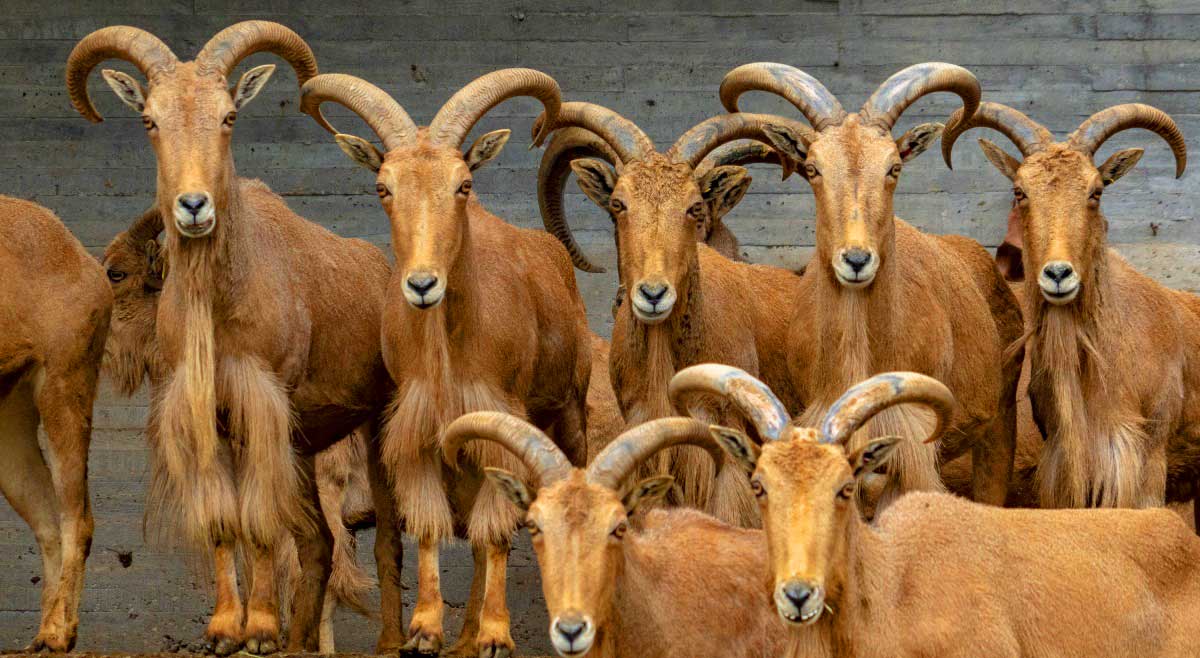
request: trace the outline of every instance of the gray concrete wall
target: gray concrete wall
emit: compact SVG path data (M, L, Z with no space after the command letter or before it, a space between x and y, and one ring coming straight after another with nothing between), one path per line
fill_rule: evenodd
M418 121L426 122L449 95L479 74L504 66L538 67L559 79L567 98L604 103L634 120L662 145L720 108L715 91L724 72L745 61L781 61L802 67L825 82L850 107L856 107L887 75L915 61L944 60L967 66L981 79L988 99L1013 104L1062 136L1095 110L1126 101L1148 102L1173 114L1188 135L1200 134L1200 75L1193 64L1200 58L1200 4L1192 0L1032 0L957 2L931 0L593 1L429 0L335 2L328 0L43 0L35 3L2 0L0 15L0 192L35 200L57 211L85 245L97 251L152 199L155 162L138 120L94 75L92 90L106 123L91 126L70 108L62 81L63 62L76 41L95 28L124 23L152 30L183 56L190 58L211 34L238 19L265 18L285 22L310 41L324 71L363 75L393 93ZM106 391L99 403L90 472L98 526L81 618L81 648L138 651L166 648L199 636L210 601L204 577L192 577L178 554L142 544L139 521L146 473L143 445L144 400L120 400ZM311 120L298 113L294 75L282 66L262 96L244 111L234 138L239 173L264 179L300 213L345 235L366 237L386 247L387 224L374 196L372 176L351 164ZM1194 277L1200 226L1190 220L1200 193L1194 173L1174 181L1169 152L1157 138L1131 131L1105 149L1136 145L1148 148L1143 162L1104 197L1115 241L1144 243L1129 250L1147 268L1162 265L1173 283ZM897 213L929 231L963 233L992 246L1002 237L1010 184L985 162L971 138L962 140L952 173L931 153L907 166L896 199ZM778 182L775 172L758 168L751 194L727 220L752 260L792 265L802 262L813 240L812 197L803 181ZM491 209L523 226L539 226L534 195L538 153L525 150L535 103L518 99L495 110L475 132L510 126L515 134L503 156L478 174L476 188ZM7 506L0 505L0 648L22 647L36 627L38 561L31 535ZM547 648L535 566L528 550L517 551L510 590L518 641L527 649ZM586 249L600 262L614 263L607 218L570 186L569 211ZM606 334L613 275L579 275L595 329ZM465 599L469 562L460 547L445 564L452 620ZM902 118L899 128L945 117L955 106L951 96L924 98ZM373 642L375 623L344 617L341 647L367 650ZM746 104L755 110L795 111L761 94ZM362 124L330 109L340 127L368 135ZM276 59L259 54L241 68ZM132 554L128 568L117 558Z

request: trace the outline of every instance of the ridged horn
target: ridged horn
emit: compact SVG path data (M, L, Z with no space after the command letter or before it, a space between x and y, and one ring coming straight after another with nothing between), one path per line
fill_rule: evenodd
M1068 139L1068 146L1092 157L1104 142L1113 135L1126 129L1141 128L1154 132L1165 140L1171 149L1175 159L1176 169L1176 178L1181 177L1187 166L1187 151L1184 136L1172 118L1161 110L1144 104L1130 103L1110 107L1094 114L1082 123Z
M621 163L609 145L599 136L584 128L572 127L555 131L542 157L538 174L538 202L545 229L563 244L576 268L591 273L604 273L606 269L591 262L575 240L565 213L563 201L565 185L571 174L570 162L579 158L594 157L602 159L619 168Z
M530 96L540 101L544 108L544 113L553 119L558 113L561 103L559 84L551 77L539 71L523 68L512 68L497 71L481 76L458 91L442 106L430 124L429 133L432 142L459 148L472 128L488 111L505 100L518 96ZM533 144L539 147L549 133L551 126L546 126L534 137Z
M851 387L830 407L820 426L820 442L844 445L847 440L876 414L894 405L906 403L922 404L932 409L937 417L937 425L925 442L937 440L949 425L955 399L946 386L934 378L914 372L890 372L873 376Z
M782 439L791 419L784 405L764 383L742 370L734 367L717 364L701 364L688 367L675 374L669 383L669 393L672 403L678 412L686 413L685 395L705 393L722 397L730 402L754 425L762 441Z
M648 421L624 432L611 442L595 459L587 470L587 478L589 482L617 490L624 478L641 463L661 450L680 445L691 445L704 448L719 467L724 458L720 448L711 437L708 424L690 418L670 417Z
M208 41L197 56L196 61L200 69L227 77L242 60L255 53L269 52L286 61L294 70L300 87L319 73L315 56L308 44L295 32L281 24L269 21L253 20L236 23L220 31Z
M572 467L568 459L546 434L531 424L510 414L490 411L468 413L456 419L446 428L442 443L443 457L447 464L457 468L459 454L464 444L472 440L483 440L497 443L512 453L535 475L540 486L547 486L566 478L570 473Z
M311 116L327 131L336 134L337 130L327 122L319 109L323 102L336 102L350 109L363 119L381 140L388 151L411 142L417 136L417 127L404 109L387 92L360 78L344 74L321 74L306 82L301 91L301 111Z
M740 141L726 144L711 151L695 168L695 178L701 178L714 167L726 165L741 165L761 163L784 166L788 159L783 157L773 148L757 141Z
M971 72L959 66L941 62L926 62L910 66L894 74L878 87L860 110L864 123L871 123L890 131L901 114L918 99L927 94L944 91L957 94L963 100L962 119L970 120L979 106L981 94L979 82ZM947 126L948 131L955 126Z
M1020 111L998 103L984 101L969 121L962 121L964 109L959 107L951 116L941 138L941 147L944 160L947 166L952 169L952 149L958 138L969 129L977 127L990 128L1003 134L1015 145L1025 157L1044 148L1055 140L1051 132Z
M654 144L637 125L615 112L605 107L585 102L567 102L562 105L552 129L560 129L568 127L577 127L586 129L597 135L608 144L622 163L626 164L643 159L648 154L656 150ZM546 117L544 113L535 121L534 128L535 133L546 131Z
M766 143L767 139L762 132L763 126L769 124L784 124L792 128L809 141L815 139L817 133L805 123L775 115L747 113L740 112L712 117L699 123L680 136L673 146L665 154L670 160L687 164L694 169L709 152L731 141L742 139L753 139Z
M818 133L830 126L839 124L846 116L846 112L835 96L817 79L801 70L785 64L764 62L741 65L727 73L720 86L719 95L724 108L729 112L738 112L738 97L749 91L765 91L782 97L798 109Z
M92 70L100 63L108 59L121 59L134 64L151 83L157 75L174 67L179 58L157 37L143 29L127 26L111 26L94 31L79 41L68 57L66 68L66 84L72 105L80 114L93 123L101 122L104 118L96 111L87 90L87 81Z

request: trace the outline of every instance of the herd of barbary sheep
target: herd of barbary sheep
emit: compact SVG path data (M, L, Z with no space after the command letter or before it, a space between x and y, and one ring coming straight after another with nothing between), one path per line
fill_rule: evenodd
M87 93L89 74L105 59L130 61L146 80L104 69L103 80L140 116L157 159L157 201L95 261L49 210L12 198L0 199L0 489L34 531L44 566L41 624L30 650L72 650L93 526L86 478L93 403L101 369L128 394L150 381L148 523L193 544L212 563L216 599L205 637L208 652L333 651L332 611L340 604L362 609L371 580L354 561L354 528L375 524L382 651L437 655L445 642L438 547L457 536L470 540L475 568L464 628L450 654L502 658L514 654L506 598L506 562L515 531L525 527L538 557L553 646L562 657L1193 656L1200 646L1200 541L1180 510L1200 488L1200 298L1157 285L1107 247L1101 195L1142 157L1136 147L1093 161L1104 141L1124 129L1145 128L1167 141L1180 176L1187 164L1184 137L1168 114L1132 103L1097 111L1063 142L1017 109L982 101L979 81L961 66L921 63L893 74L853 113L814 77L787 64L749 63L727 73L718 92L725 109L660 151L635 123L598 104L562 101L556 81L535 69L506 69L482 76L452 95L427 125L417 125L394 98L360 77L319 73L304 39L280 24L249 20L220 31L188 62L143 29L101 28L76 44L65 69L71 103L88 121L101 121ZM390 226L394 263L368 242L340 237L292 212L263 182L236 175L231 147L238 111L264 87L275 66L255 66L231 85L228 76L245 57L265 50L292 65L300 83L301 106L355 162L371 170ZM948 166L956 139L975 126L1003 133L1020 155L980 139L986 158L1013 183L1013 214L1002 266L976 241L922 232L893 215L893 194L905 164L939 141ZM743 262L723 218L748 192L747 163L770 163L807 181L816 197L816 254L801 272ZM472 172L498 156L511 131L494 130L463 146L474 125L498 103L518 95L541 101L532 142L545 146L536 193L547 232L519 229L487 211L473 190ZM563 205L570 174L613 220L620 274L611 344L590 333L573 269L600 272L573 237ZM891 135L909 105L933 91L957 94L962 105L948 120ZM417 600L407 627L402 626L401 533L418 544ZM804 119L739 111L740 97L753 90L784 97ZM336 102L363 119L383 145L335 130L320 110ZM48 457L38 447L39 422L48 437Z

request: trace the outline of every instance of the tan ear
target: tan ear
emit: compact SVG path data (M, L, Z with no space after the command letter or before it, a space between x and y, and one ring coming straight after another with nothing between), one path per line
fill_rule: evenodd
M616 183L616 172L604 161L593 158L581 158L572 161L570 165L576 176L578 184L584 193L595 203L607 211L609 207L611 196Z
M1010 155L994 143L989 140L980 138L978 141L984 154L992 164L1011 180L1015 179L1018 170L1020 166L1020 161Z
M915 158L924 152L939 139L945 128L944 124L933 122L918 125L907 132L895 141L903 163Z
M146 286L156 290L162 290L165 274L165 254L160 253L159 243L154 240L150 240L145 243L145 248L147 263L147 273L145 281Z
M641 506L658 501L670 490L674 483L674 478L670 476L655 476L640 481L626 494L623 500L627 513L631 514Z
M140 113L145 109L145 94L140 84L129 75L119 71L104 68L102 72L102 77L118 97L128 106Z
M787 126L776 124L766 124L763 128L763 132L777 151L783 156L791 160L796 164L802 164L807 158L808 145L800 135Z
M362 166L374 172L378 172L381 168L384 155L374 145L362 138L347 134L338 134L333 138L340 148L353 160Z
M470 170L474 171L487 162L498 156L511 135L511 129L500 129L480 136L472 145L466 154L465 159Z
M1104 185L1108 186L1122 177L1138 163L1144 152L1141 148L1122 149L1114 153L1098 168Z
M899 443L904 440L902 437L894 436L873 439L853 454L849 460L852 467L853 475L856 479L860 479L876 470L888 460Z
M742 200L752 179L744 167L732 165L722 165L712 168L699 182L699 186L702 196L707 204L714 220L725 215Z
M253 68L244 73L237 84L233 93L234 106L237 111L258 95L275 70L275 64L265 64Z
M733 428L716 425L711 425L709 429L711 434L718 444L742 470L749 474L754 472L759 454L759 449L745 433Z
M532 503L533 497L523 482L513 474L503 469L487 467L484 472L489 481L501 491L510 502L523 511L527 511Z

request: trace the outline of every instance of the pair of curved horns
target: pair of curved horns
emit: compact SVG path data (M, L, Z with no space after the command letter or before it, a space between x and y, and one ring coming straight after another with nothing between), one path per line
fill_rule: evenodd
M66 82L71 102L79 113L92 122L100 122L102 118L93 105L87 90L87 81L91 72L99 63L108 59L122 59L134 64L151 83L162 73L172 70L179 61L173 51L154 35L142 29L128 26L110 26L93 32L79 41L67 59ZM204 71L226 76L245 58L255 53L265 51L275 53L292 66L301 85L318 74L315 56L302 38L284 25L268 21L244 21L224 29L211 38L194 60Z
M1065 141L1068 147L1092 158L1101 146L1112 136L1127 129L1142 128L1158 134L1170 147L1175 160L1176 178L1181 177L1186 168L1187 160L1186 142L1181 131L1171 117L1161 110L1144 104L1131 103L1113 106L1097 112L1084 121ZM1024 157L1043 149L1056 141L1048 130L1018 110L1001 104L988 102L983 103L978 113L968 122L953 122L960 115L956 113L952 119L953 129L948 127L942 137L943 158L948 166L952 166L951 156L953 147L959 136L972 127L986 127L1000 132L1016 145Z
M929 376L910 372L890 372L874 376L851 387L830 407L820 425L821 442L842 445L875 415L894 404L917 403L930 407L937 415L937 426L925 442L934 441L948 428L954 402L953 397L944 384ZM767 441L786 439L791 419L783 404L764 383L740 369L719 364L702 364L683 369L672 378L668 392L677 410L684 411L687 396L699 393L714 395L728 400L754 425L761 439Z
M728 112L738 112L738 97L749 91L766 91L782 97L798 109L817 132L841 123L847 114L835 96L814 77L794 67L783 64L762 62L739 66L726 75L720 86L720 99ZM901 114L919 98L930 93L945 91L955 93L962 99L964 116L970 118L980 104L981 90L977 78L967 70L956 65L939 62L928 62L910 66L894 74L878 87L858 112L864 121L890 131Z
M532 96L543 104L545 114L553 118L560 112L561 98L558 82L546 74L532 69L515 68L497 71L481 76L458 91L443 105L429 125L428 134L434 143L459 148L472 128L487 112L503 101L516 96ZM363 119L379 137L388 151L415 140L418 128L403 107L388 93L361 78L342 74L322 74L305 83L302 89L301 110L312 117L329 132L337 133L320 112L320 105L325 102L336 102L350 109ZM548 129L534 136L534 145L540 145Z
M442 443L446 463L456 467L463 444L473 440L483 440L495 442L513 453L536 477L540 487L545 487L565 479L574 470L567 458L546 434L528 422L506 413L482 411L465 414L447 426ZM663 449L681 445L694 445L706 449L719 465L724 457L711 438L707 424L688 418L674 417L659 419L643 423L622 433L600 453L586 471L587 481L613 489L619 488L623 479L642 462Z

